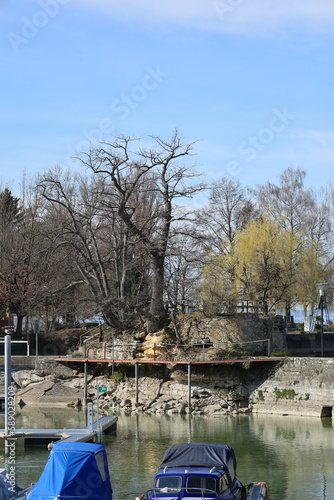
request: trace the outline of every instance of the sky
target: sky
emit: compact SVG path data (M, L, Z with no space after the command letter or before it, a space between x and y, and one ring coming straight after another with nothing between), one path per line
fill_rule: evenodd
M210 182L227 175L238 178L243 186L255 187L268 181L278 183L280 172L289 167L306 169L306 185L317 189L331 182L334 162L334 63L334 0L138 0L1 0L0 11L2 76L1 81L0 187L19 191L24 176L31 179L56 165L77 170L76 155L101 141L109 141L114 134L139 137L152 134L168 139L176 127L187 143L194 142L194 161Z

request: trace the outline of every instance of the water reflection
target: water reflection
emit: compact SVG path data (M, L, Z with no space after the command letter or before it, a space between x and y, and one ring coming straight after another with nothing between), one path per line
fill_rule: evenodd
M153 476L166 448L172 444L187 442L212 442L229 444L235 449L238 465L237 471L239 479L246 484L255 480L267 481L269 488L269 496L271 500L301 500L334 499L334 485L332 477L334 438L331 420L314 418L265 415L243 416L194 416L120 415L118 421L117 434L113 436L104 436L104 442L107 451L115 500L133 499L150 487ZM24 423L26 428L35 427L73 427L85 425L85 412L74 409L62 410L50 409L40 409L28 410L24 408L17 416L17 427ZM45 449L30 449L18 451L18 479L22 486L36 480L42 470L48 454ZM4 461L3 451L0 451L0 462Z

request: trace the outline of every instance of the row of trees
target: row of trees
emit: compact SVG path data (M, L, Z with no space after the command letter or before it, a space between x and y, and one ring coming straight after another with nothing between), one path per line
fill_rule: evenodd
M166 320L170 309L185 311L186 305L195 304L209 314L234 310L237 301L244 298L261 300L270 311L300 303L307 310L317 302L315 282L331 280L333 253L333 190L329 185L319 194L304 188L305 171L289 168L282 173L278 185L266 183L250 191L236 179L224 177L212 185L206 185L192 163L193 145L185 143L176 130L170 140L153 137L137 140L119 136L84 153L78 159L83 167L77 172L64 171L58 166L45 173L29 186L23 185L21 198L15 198L7 187L0 194L0 308L3 315L7 310L18 315L18 331L25 316L39 314L51 328L57 317L70 324L80 317L88 317L100 312L108 324L119 330L130 328L139 320L151 331L158 329ZM208 205L194 210L188 200L204 189L208 194Z

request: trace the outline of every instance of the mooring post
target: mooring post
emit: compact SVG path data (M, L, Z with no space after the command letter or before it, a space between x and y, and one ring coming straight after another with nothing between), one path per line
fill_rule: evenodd
M91 433L93 432L93 404L94 403L90 402L87 407L87 414L88 432Z
M191 406L191 363L188 363L188 408L190 412Z

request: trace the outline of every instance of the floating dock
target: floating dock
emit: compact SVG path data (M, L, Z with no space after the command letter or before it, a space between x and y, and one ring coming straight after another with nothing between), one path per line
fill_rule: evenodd
M70 442L86 442L93 441L101 436L102 433L108 434L116 432L117 418L116 416L107 416L101 418L85 427L70 429L17 429L8 434L7 435L4 429L0 430L0 440L6 441L7 440L23 440L23 445L46 445L60 440Z

